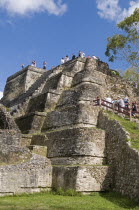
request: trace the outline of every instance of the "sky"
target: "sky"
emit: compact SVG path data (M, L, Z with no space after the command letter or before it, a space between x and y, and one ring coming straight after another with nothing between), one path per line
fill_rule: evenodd
M119 32L116 26L117 23L133 13L134 9L139 7L139 0L69 0L71 1L65 0L0 0L0 97L2 94L7 78L21 69L21 65L23 62L25 66L30 65L32 60L36 60L37 64L37 67L42 67L43 60L47 62L47 69L51 69L52 66L56 66L60 64L60 59L68 54L70 58L73 52L77 55L79 50L80 50L85 52L86 56L91 55L89 56L96 55L104 62L108 62L108 58L105 56L105 52L107 43L107 38ZM111 69L127 69L119 62L115 62L113 63L108 63Z

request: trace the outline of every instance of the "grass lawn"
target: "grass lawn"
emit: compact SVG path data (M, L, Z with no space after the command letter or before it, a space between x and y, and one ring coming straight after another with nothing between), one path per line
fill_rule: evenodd
M114 119L118 121L123 127L125 130L129 132L131 139L130 138L131 143L131 147L136 149L139 150L139 128L138 128L136 123L134 122L132 122L127 119L121 117L109 111L105 112L107 113L110 119Z
M45 209L52 210L93 210L91 209L98 210L121 210L128 209L133 210L131 209L139 210L139 204L137 204L129 199L117 193L111 193L93 193L92 195L76 196L69 196L55 195L51 193L37 193L29 195L13 196L0 197L0 209L5 210L27 209L28 210L41 210Z

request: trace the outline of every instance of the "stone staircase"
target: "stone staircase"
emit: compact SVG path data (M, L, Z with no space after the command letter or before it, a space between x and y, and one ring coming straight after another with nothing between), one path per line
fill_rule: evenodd
M78 61L70 61L68 65L67 63L64 65L60 66L53 70L53 74L52 72L48 78L43 82L42 81L42 77L44 80L44 75L36 81L37 85L41 80L42 84L38 87L40 88L34 92L33 95L28 98L25 102L14 116L16 121L16 122L23 133L29 133L40 132L44 121L46 117L47 113L55 109L55 107L61 95L64 90L71 87L71 85L74 75L78 72L82 70L82 68L85 64L83 61L79 67ZM39 94L36 94L38 90ZM21 111L24 110L24 113ZM70 63L70 67L69 69L69 65ZM25 109L24 107L23 109L25 103Z
M47 157L47 139L46 135L40 134L33 135L29 134L30 135L24 134L22 134L21 141L21 147L27 147L31 152L31 153Z
M26 92L18 97L18 99L15 99L10 103L11 113L15 118L19 117L25 114L27 107L28 104L31 98L41 93L47 81L48 80L52 77L56 75L62 71L63 67L64 66L59 66L52 70L50 70L45 73L30 87L27 92Z

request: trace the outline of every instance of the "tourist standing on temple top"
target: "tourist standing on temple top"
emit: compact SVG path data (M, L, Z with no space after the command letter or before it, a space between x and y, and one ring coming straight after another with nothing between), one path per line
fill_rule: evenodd
M64 62L70 61L69 60L69 59L68 55L64 58Z
M83 57L81 58L85 57L85 53L81 51L79 51L78 56L79 57Z
M81 51L80 52L79 50L78 57L81 57Z
M91 57L96 60L98 60L98 58L94 55Z
M64 64L65 60L64 62L64 58L61 58L61 64Z
M76 58L75 54L72 54L72 60Z
M36 62L37 61L33 60L31 66L37 67L36 66Z
M47 64L45 60L43 63L43 69L46 69L46 66Z
M81 51L79 51L78 57L83 57L81 58L85 57L85 53Z
M24 68L24 64L21 64L22 70Z

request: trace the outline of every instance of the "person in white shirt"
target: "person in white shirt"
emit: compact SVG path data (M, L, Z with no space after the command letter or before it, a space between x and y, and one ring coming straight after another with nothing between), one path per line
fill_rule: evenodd
M31 66L37 67L36 66L36 62L37 61L33 60Z
M85 57L85 53L83 52L81 52L81 56L82 58Z
M61 59L61 64L64 64L65 60L64 62L64 58Z
M112 99L110 97L106 97L105 100L105 101L110 102L110 103L106 103L107 106L111 107L112 105L113 104L109 104L112 103Z
M121 107L125 107L125 104L123 99L121 98L120 97L119 104Z
M118 100L118 105L120 106L119 109L121 111L123 111L122 107L123 109L125 106L124 100L121 98Z
M68 54L64 59L65 62L69 61L69 59Z
M92 57L93 59L98 60L98 58L97 57L93 55Z

